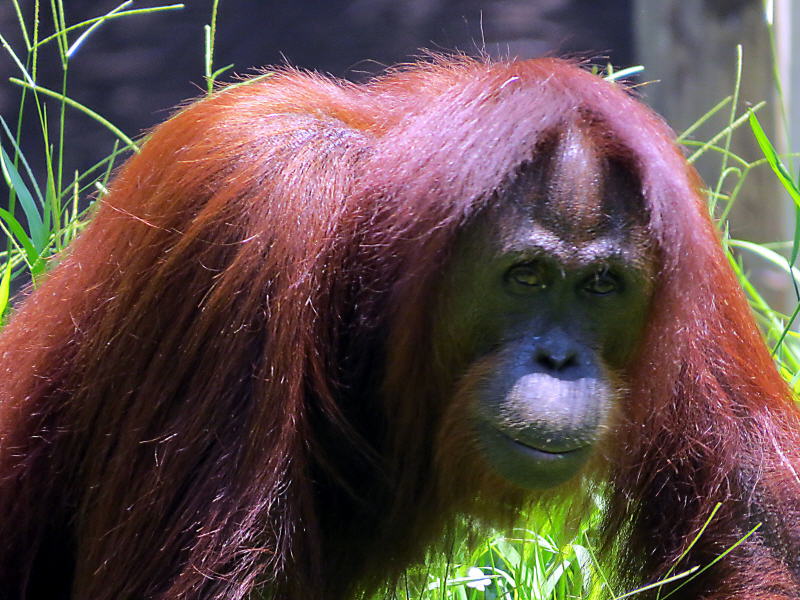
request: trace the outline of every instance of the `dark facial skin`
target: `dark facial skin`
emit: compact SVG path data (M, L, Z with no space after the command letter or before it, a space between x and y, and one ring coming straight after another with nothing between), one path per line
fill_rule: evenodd
M620 394L622 372L641 334L650 297L651 257L638 183L622 163L603 158L581 127L569 127L554 137L537 159L523 167L513 183L499 193L491 209L467 229L458 245L445 294L444 324L448 348L441 352L457 362L467 388L471 421L479 448L491 468L513 484L533 489L553 487L576 476L601 437Z

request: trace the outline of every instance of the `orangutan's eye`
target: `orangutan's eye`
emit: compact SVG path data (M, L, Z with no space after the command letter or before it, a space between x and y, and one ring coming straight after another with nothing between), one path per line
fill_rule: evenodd
M607 270L603 270L595 273L584 282L582 289L586 292L593 295L602 296L608 295L621 290L621 280L613 273Z
M540 290L546 288L549 282L544 264L533 262L514 266L510 268L506 275L506 281L517 291L528 292Z

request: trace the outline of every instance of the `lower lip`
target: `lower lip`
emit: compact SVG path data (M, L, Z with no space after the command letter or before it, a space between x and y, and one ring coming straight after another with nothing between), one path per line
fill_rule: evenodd
M585 451L588 447L584 446L562 451L550 451L530 446L511 437L499 430L497 430L502 437L514 446L517 451L522 452L533 459L541 461L553 461L573 457Z

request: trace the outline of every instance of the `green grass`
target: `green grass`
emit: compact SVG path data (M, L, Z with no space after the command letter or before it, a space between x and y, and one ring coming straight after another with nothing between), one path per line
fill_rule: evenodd
M65 248L86 223L88 211L79 201L91 195L102 196L112 171L121 156L138 150L137 144L109 121L89 108L70 98L66 94L70 64L77 56L91 34L109 20L121 18L139 18L159 12L181 8L180 4L130 10L131 1L124 2L104 15L68 26L64 0L52 0L43 7L39 0L23 7L19 0L11 0L17 15L22 39L22 48L15 48L0 34L0 43L17 68L17 75L8 81L19 89L19 109L13 123L0 116L0 169L8 190L7 200L0 210L0 226L6 237L6 247L0 254L0 318L5 318L9 310L9 290L14 279L30 277L35 284L45 271L48 259ZM106 158L82 171L67 174L63 159L69 151L65 134L66 120L80 114L86 116L117 139ZM27 150L20 147L23 122L36 122L41 133L45 176L34 174L26 157ZM57 91L38 84L39 60L57 61L62 67L61 87ZM42 31L43 23L52 24L52 33L45 35Z
M423 565L410 570L390 596L397 599L432 600L489 600L497 598L543 600L554 598L595 598L608 584L603 585L604 573L598 567L590 541L592 529L599 526L600 511L596 510L576 528L569 525L567 511L557 509L529 515L525 524L505 533L497 533L477 542L466 533L455 543L448 559L433 556ZM375 599L386 597L383 593Z
M26 3L27 14L18 0L11 0L17 13L23 41L22 48L14 48L0 35L0 43L16 65L17 73L9 82L19 91L19 114L11 121L0 117L0 169L7 188L6 201L0 211L0 227L8 240L0 256L0 319L5 319L10 309L10 291L14 278L32 279L34 286L46 270L50 258L65 248L84 226L92 208L81 208L87 196L102 197L113 169L125 155L138 151L137 143L102 116L66 96L70 63L78 59L87 39L108 20L122 18L156 18L155 13L181 8L177 4L132 10L126 1L103 16L69 25L63 0ZM600 526L598 507L577 526L568 526L566 512L530 513L523 525L509 533L495 533L476 543L466 534L454 543L447 559L432 556L424 565L410 570L390 596L404 600L490 600L495 598L553 600L635 597L635 591L613 589L592 545L593 531ZM783 314L771 308L749 280L739 258L743 252L755 254L780 268L797 288L800 273L792 267L800 251L799 237L770 244L755 244L729 236L726 218L753 169L771 169L800 213L800 180L791 173L791 157L781 156L761 128L757 115L764 103L742 108L737 87L679 137L688 150L691 163L703 154L714 153L720 156L719 178L709 188L709 209L717 217L727 252L781 370L796 391L800 390L800 338L791 328L799 313ZM69 141L65 137L65 122L73 117L88 118L116 138L105 159L78 172L65 173L64 158L69 151ZM44 174L34 174L25 155L29 150L20 147L22 124L31 120L38 124L42 139ZM205 31L205 76L208 94L213 92L215 80L230 67L214 68L214 45L218 0L211 0L211 20ZM733 135L755 135L765 157L750 162L730 151ZM43 88L36 79L40 60L60 61L63 74L60 90ZM726 126L706 140L692 139L697 127L722 111L727 115ZM675 569L672 578L691 578L703 565L687 570ZM632 70L609 71L607 77L614 79L632 74ZM741 50L735 68L741 81ZM42 33L45 22L52 33Z

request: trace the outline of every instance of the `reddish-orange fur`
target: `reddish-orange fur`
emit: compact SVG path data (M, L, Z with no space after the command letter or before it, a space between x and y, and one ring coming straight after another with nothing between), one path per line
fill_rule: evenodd
M697 533L718 501L723 506L678 569L707 563L763 520L763 528L673 598L772 599L796 597L800 591L800 455L797 412L763 342L719 244L692 172L662 122L619 87L557 59L493 64L457 59L410 67L361 86L291 71L218 93L186 108L154 131L142 150L121 170L93 221L38 290L25 300L0 339L0 597L11 598L239 600L264 583L267 597L334 599L393 576L445 531L459 511L504 516L526 496L483 471L466 439L451 439L458 374L441 372L433 342L437 283L459 230L534 151L541 136L566 120L589 118L606 134L598 143L633 165L642 181L657 260L653 306L640 352L631 366L620 417L602 446L608 473L608 536L622 535L613 557L626 584L649 582L664 574Z

